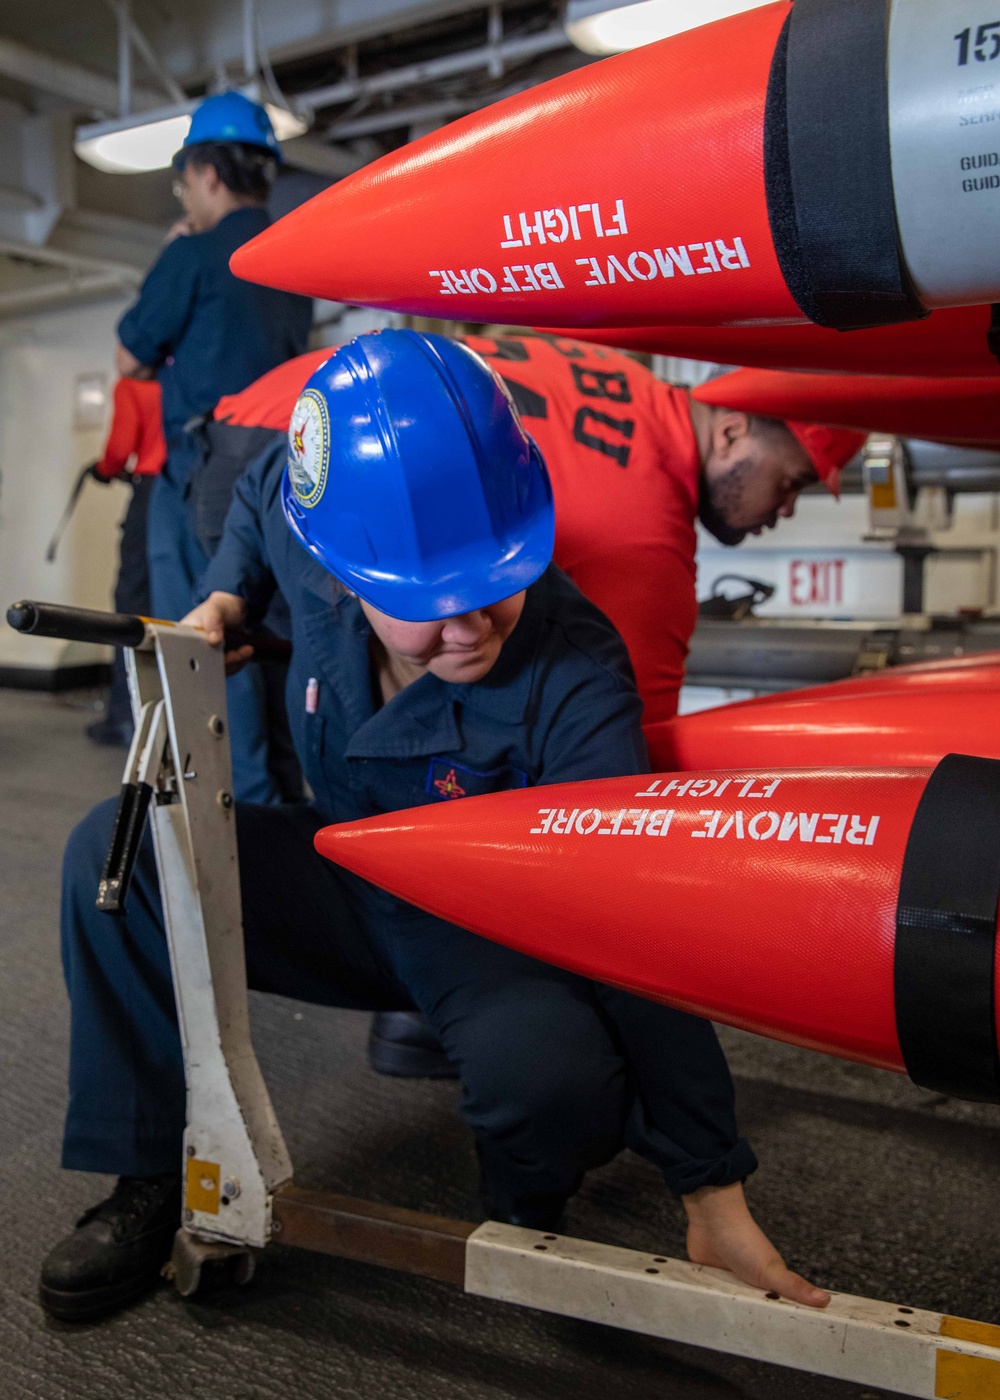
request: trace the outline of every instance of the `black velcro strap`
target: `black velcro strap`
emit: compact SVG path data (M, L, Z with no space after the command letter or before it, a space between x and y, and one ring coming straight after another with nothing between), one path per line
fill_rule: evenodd
M991 310L991 321L987 333L987 344L990 352L1000 360L1000 304L993 304Z
M900 254L890 163L886 53L886 8L884 0L795 0L772 59L765 115L765 180L771 233L782 274L799 308L816 324L842 330L916 320L928 314L915 295Z
M927 783L913 821L902 866L897 910L894 972L896 1025L907 1073L918 1085L961 1098L1000 1102L1000 1061L997 1049L994 976L997 916L1000 893L1000 761L951 753L940 761Z

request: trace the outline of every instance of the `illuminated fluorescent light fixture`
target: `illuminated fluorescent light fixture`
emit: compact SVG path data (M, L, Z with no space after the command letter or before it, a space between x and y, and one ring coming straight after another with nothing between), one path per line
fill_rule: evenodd
M576 47L589 54L604 55L630 50L660 39L757 7L761 0L638 0L638 4L624 0L568 0L564 21L566 35Z
M189 131L192 111L199 104L193 101L184 105L77 128L74 144L76 155L96 169L114 173L136 173L168 168L176 151L181 147ZM308 129L308 122L288 110L272 104L265 104L278 140L287 140L303 135Z
M265 107L279 142L296 138L305 134L309 129L309 122L287 108L277 106L266 102Z
M174 154L183 143L190 127L190 112L183 111L153 119L138 119L133 116L123 121L109 121L78 128L74 143L75 152L83 160L98 170L116 173L136 173L168 168Z

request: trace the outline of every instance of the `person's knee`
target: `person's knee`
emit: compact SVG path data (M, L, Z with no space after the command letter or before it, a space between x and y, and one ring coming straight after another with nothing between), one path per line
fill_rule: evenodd
M97 805L71 832L64 852L62 880L61 920L64 954L82 938L86 943L102 942L108 937L108 914L97 912L95 906L116 819L117 800L111 799ZM151 919L155 927L163 924L151 829L147 823L141 835L131 875L124 918L119 921L119 934L127 927L134 934L144 919Z
M624 1130L625 1108L622 1069L597 1056L575 1061L554 1041L543 1060L535 1064L533 1073L522 1077L515 1088L515 1100L524 1119L549 1139L579 1153L595 1142L621 1138Z
M88 881L96 894L96 885L102 872L111 838L117 806L117 799L108 799L95 806L73 829L67 841L63 859L63 879L64 889L74 886L79 882Z
M69 836L63 856L60 927L61 931L61 951L64 973L72 994L75 972L89 956L84 950L100 946L95 940L98 923L104 916L97 915L94 907L113 827L117 803L113 799L98 804L78 823Z
M525 1135L560 1146L560 1150L589 1156L589 1145L621 1139L626 1115L625 1066L595 1008L562 999L546 1006L544 998L526 998L482 1008L473 1016L461 1061L468 1108L478 1127L497 1138Z

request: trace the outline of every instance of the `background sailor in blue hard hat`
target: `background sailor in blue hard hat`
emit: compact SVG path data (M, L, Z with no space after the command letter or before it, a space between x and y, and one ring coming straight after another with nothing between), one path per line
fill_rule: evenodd
M500 380L463 344L410 331L383 331L341 347L309 382L292 418L290 451L267 450L238 480L222 543L203 582L209 596L187 619L221 642L224 625L254 621L279 586L291 609L294 650L287 691L293 735L316 801L283 807L236 805L249 985L259 990L338 1007L422 1010L461 1074L461 1112L475 1137L488 1209L494 1218L552 1229L585 1173L630 1146L655 1162L689 1211L693 1256L810 1303L829 1299L789 1271L748 1214L740 1184L756 1163L736 1129L731 1081L711 1024L536 961L428 915L321 859L312 838L325 823L509 788L644 771L641 708L624 645L607 620L550 561L555 528L546 470ZM155 866L148 836L139 856L127 914L111 935L93 901L115 813L106 802L75 829L64 860L63 954L72 1008L70 1095L63 1165L120 1176L117 1192L50 1253L42 1272L42 1301L51 1312L67 1319L106 1311L153 1283L178 1223L185 1083Z
M174 159L175 191L184 208L184 219L160 254L143 283L138 299L118 323L117 369L125 376L157 376L161 385L168 460L150 501L148 535L152 611L157 616L178 620L191 606L193 585L208 563L190 524L185 499L193 449L182 431L186 422L211 410L222 395L238 392L268 370L305 350L312 316L311 300L238 280L228 269L231 253L270 224L265 205L282 156L265 109L235 91L207 98L194 112L188 136ZM263 710L256 692L264 681L255 667L229 689L234 742L234 780L238 795L257 800L273 800L265 762L257 762L267 734L258 734Z

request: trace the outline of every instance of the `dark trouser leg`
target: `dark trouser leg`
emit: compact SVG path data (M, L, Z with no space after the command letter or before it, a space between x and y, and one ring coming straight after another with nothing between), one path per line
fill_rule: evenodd
M63 1149L64 1167L123 1175L150 1176L178 1169L185 1114L185 1083L167 948L151 839L148 834L139 852L125 918L99 913L94 904L116 806L113 800L98 805L71 834L64 857L61 925L63 965L71 1006L70 1095Z
M393 937L393 957L398 970L460 1072L464 1090L461 1112L477 1138L486 1193L497 1215L526 1217L558 1206L577 1189L584 1172L611 1159L622 1147L629 1100L627 1067L599 1007L590 982L434 920L413 920Z
M155 478L147 476L132 477L130 501L121 524L120 565L114 596L114 607L119 612L149 616L151 611L149 572L147 554L147 524L149 497ZM107 718L112 723L131 724L132 714L125 668L123 651L116 648L112 669L112 682L108 701Z
M190 467L190 451L183 447L171 455L166 474L156 479L149 505L147 529L152 615L177 622L193 608L196 584L209 561L194 534L182 484ZM266 685L259 667L254 664L227 681L227 698L235 796L240 801L256 803L276 803L286 799L269 768L270 731Z
M147 535L152 610L154 616L177 622L191 609L194 585L207 566L208 560L191 530L182 487L178 486L173 477L164 474L155 479L149 502ZM176 454L172 453L167 470L171 468ZM183 460L179 468L180 473L186 469Z
M681 1195L708 1183L722 1184L745 1177L755 1166L754 1154L736 1134L732 1082L711 1024L545 965L437 921L416 919L401 925L392 942L394 964L459 1069L465 1090L462 1113L478 1137L488 1193L503 1216L518 1213L523 1203L571 1195L586 1171L611 1159L626 1144L660 1165L670 1189Z
M262 668L257 664L251 664L227 679L226 685L234 793L237 800L254 804L273 804L282 802L282 795L269 769L269 732L267 699Z
M267 703L269 738L268 766L283 802L302 802L304 795L304 784L302 772L293 743L289 721L287 688L289 669L287 663L265 661L261 666ZM262 625L279 637L290 638L292 630L290 612L287 603L280 591L274 594ZM292 703L305 704L305 694L299 694Z
M184 1072L151 835L147 831L137 862L124 918L97 912L94 901L114 812L114 802L99 805L72 833L64 860L62 931L64 969L71 1003L70 1098L63 1152L64 1167L123 1175L153 1176L177 1168L185 1116ZM237 820L249 981L259 989L329 1004L366 1009L404 1007L408 1000L385 963L372 952L350 883L313 851L312 837L320 822L310 807L237 807Z
M737 1134L732 1078L711 1022L616 989L598 985L597 993L621 1040L632 1070L633 1087L626 1130L626 1145L661 1168L669 1189L676 1195L687 1194L705 1185L724 1185L743 1180L755 1170L758 1162L748 1143Z
M226 682L235 797L238 801L268 804L303 800L303 792L300 769L291 746L283 698L262 667L254 663ZM157 478L149 506L147 537L153 616L179 621L194 605L196 586L209 561L193 530L183 486L191 464L191 448L186 445L172 452L166 475Z
M234 792L238 801L256 804L269 804L304 801L304 793L301 769L293 747L285 708L284 685L287 675L286 666L255 662L227 680L227 701L231 742Z

